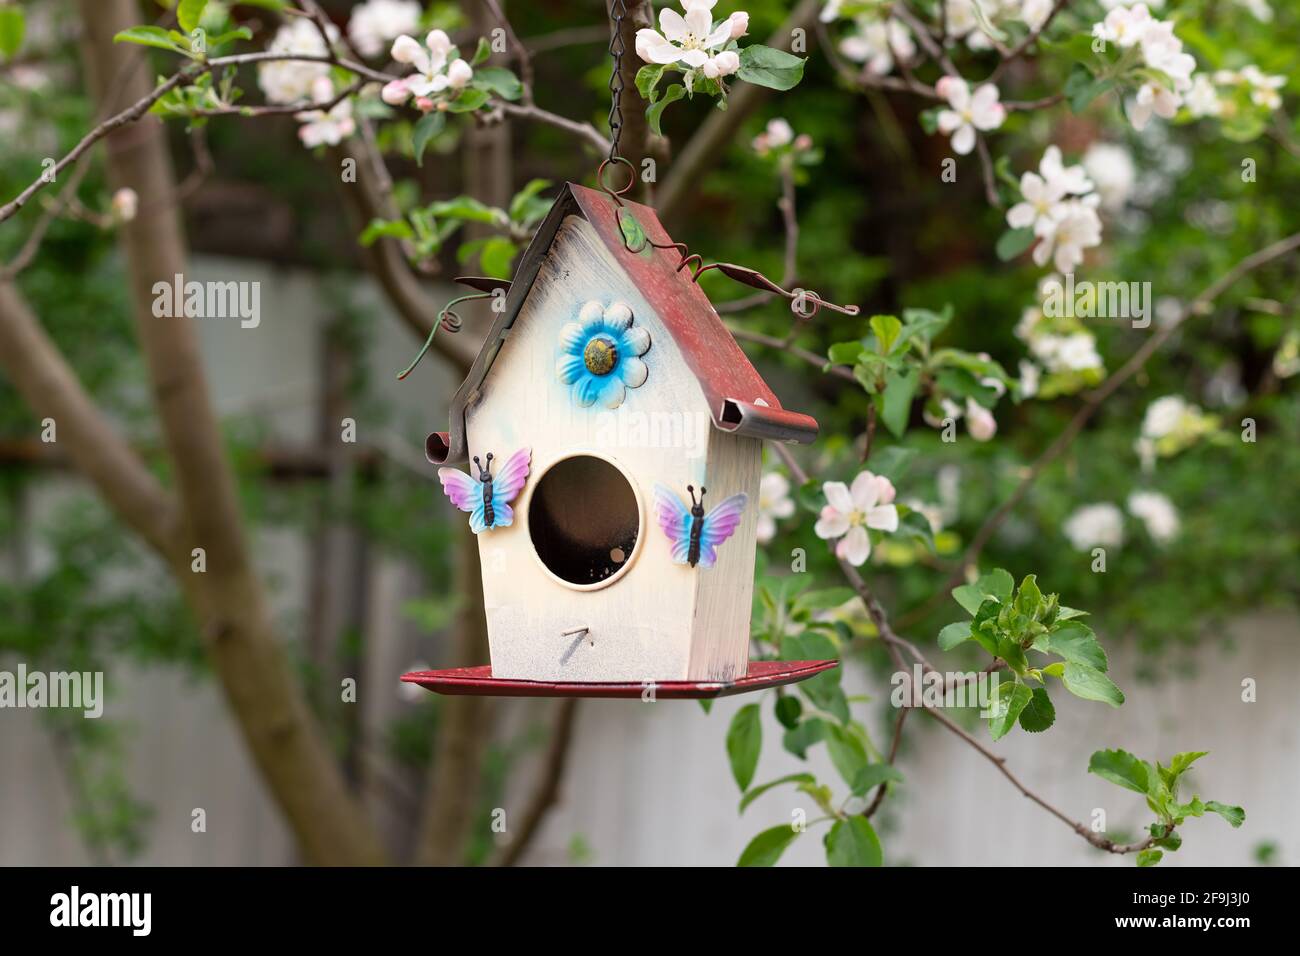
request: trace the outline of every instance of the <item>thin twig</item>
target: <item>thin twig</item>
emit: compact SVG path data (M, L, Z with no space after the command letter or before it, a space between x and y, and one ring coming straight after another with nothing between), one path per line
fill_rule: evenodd
M1084 824L1073 820L1027 787L1006 767L1004 759L998 757L940 711L921 704L920 708L995 764L999 770L1020 792L1068 826L1093 846L1120 854L1139 851L1150 846L1154 839L1132 844L1118 844L1092 831ZM927 672L935 670L915 646L895 633L883 608L854 566L837 555L837 560L845 577L863 602L868 614L896 667L900 670L906 670L900 650L907 650ZM783 445L773 444L773 448L797 482L803 485L808 479L808 475ZM1300 235L1296 239L1300 244Z
M512 866L517 864L536 835L547 813L559 799L560 788L571 747L573 728L578 701L567 697L559 703L543 769L535 791L524 813L517 835L502 851L499 861L500 866Z
M505 33L508 42L515 52L515 58L520 70L520 77L523 89L522 98L524 105L533 106L534 72L529 51L519 39L497 0L483 0L484 4L500 24Z
M1023 55L1026 51L1048 27L1054 19L1071 0L1057 0L1043 22L1037 29L1032 31L1018 44L1006 53L985 82L996 82L1008 66Z
M964 582L967 568L972 568L985 547L1008 516L1024 499L1043 471L1067 449L1107 398L1145 366L1150 357L1179 329L1189 316L1203 314L1221 294L1249 272L1300 248L1300 233L1296 233L1245 257L1231 269L1201 292L1177 320L1162 326L1129 359L1124 365L1113 373L1096 389L1087 395L1083 404L1062 431L1031 465L1010 497L988 517L972 539L959 563L946 582L927 601L900 618L900 626L906 627L921 620L949 594L953 588Z
M911 712L911 708L899 707L887 762L890 766L894 765L900 744L903 728L907 715ZM873 800L863 813L864 818L871 818L879 808L885 798L888 788L888 781L884 781L878 787Z
M742 328L728 327L736 339L753 342L783 351L832 375L856 383L856 379L851 369L845 366L831 364L829 358L791 344L783 339Z

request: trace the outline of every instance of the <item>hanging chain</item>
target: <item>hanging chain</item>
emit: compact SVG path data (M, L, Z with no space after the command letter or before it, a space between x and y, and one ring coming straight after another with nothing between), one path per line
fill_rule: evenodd
M611 106L608 119L611 136L611 143L608 161L614 162L619 159L619 146L623 122L621 103L621 96L624 89L624 81L622 73L622 61L625 51L622 29L627 13L626 0L612 0L610 10L613 27L609 51L613 59L609 88L611 96Z
M791 309L803 320L809 319L823 307L849 315L859 314L857 305L840 306L823 299L813 292L801 289L787 290L756 271L743 266L727 263L706 264L700 255L691 253L686 244L672 241L660 242L650 239L625 206L622 198L635 184L636 172L632 164L618 153L623 123L621 99L625 86L621 67L626 50L621 29L628 13L625 0L611 0L609 14L613 27L609 50L613 63L608 89L611 95L611 105L608 118L611 140L609 154L597 169L597 183L615 204L617 220L625 248L635 254L647 249L675 249L680 257L676 272L693 265L691 280L698 283L701 273L716 269L736 281L791 300ZM629 179L623 187L614 190L606 181L606 169L619 165L628 166Z

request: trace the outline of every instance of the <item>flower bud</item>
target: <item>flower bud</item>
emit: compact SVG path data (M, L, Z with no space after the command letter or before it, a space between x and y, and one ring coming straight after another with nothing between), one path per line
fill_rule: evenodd
M138 194L131 188L123 187L116 191L111 200L111 207L114 216L121 222L129 222L135 218L138 210Z
M749 19L749 13L741 11L731 14L728 21L730 28L730 35L732 39L738 39L747 34Z
M390 54L393 60L400 63L413 64L424 52L419 43L411 37L406 35L401 35L393 43Z
M718 70L719 76L727 76L735 73L739 70L740 64L740 60L738 54L733 51L723 51L713 58Z
M448 67L447 74L450 86L457 89L463 88L472 78L473 71L469 64L462 59L457 59Z
M383 102L393 106L404 104L411 95L404 80L395 80L386 84L382 89L380 95Z

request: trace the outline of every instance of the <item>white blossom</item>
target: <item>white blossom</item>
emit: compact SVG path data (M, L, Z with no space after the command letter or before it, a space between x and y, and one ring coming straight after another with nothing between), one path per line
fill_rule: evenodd
M458 90L466 86L473 77L473 68L464 60L459 58L448 62L453 45L445 31L435 29L428 34L423 45L408 35L399 36L394 42L390 54L395 61L415 67L416 72L400 80L385 86L381 94L384 101L395 105L403 101L400 94L403 87L410 96L424 97L450 90Z
M991 411L971 398L966 400L966 424L968 432L973 439L980 442L987 442L993 438L997 430L996 420Z
M1169 499L1159 492L1144 490L1131 493L1127 502L1128 511L1143 522L1151 538L1159 544L1167 543L1177 536L1180 526L1180 520L1177 510Z
M794 130L786 119L777 117L767 123L763 132L754 137L751 144L753 149L761 155L790 144L795 140Z
M871 544L867 528L892 532L898 529L899 519L896 506L892 503L896 494L893 484L886 478L864 470L854 479L851 489L842 482L826 482L822 488L828 503L822 510L814 529L817 536L825 540L839 539L835 548L836 555L855 566L861 566L871 554Z
M347 27L348 37L359 53L366 57L376 57L383 52L388 43L402 35L412 33L419 29L422 8L417 0L367 0L352 11Z
M683 0L685 16L667 8L660 11L659 22L661 33L650 28L638 29L635 43L638 56L648 63L682 66L687 69L703 68L712 63L705 75L728 75L740 67L738 57L730 50L731 56L723 56L723 48L732 40L745 34L748 24L748 13L738 12L713 27L711 11L717 0Z
M259 64L258 82L267 100L273 103L291 103L308 99L316 78L328 76L330 68L328 63L296 60L276 60ZM295 18L280 28L267 48L268 53L326 56L329 51L314 22L307 18ZM337 29L331 25L329 29L331 41L337 38Z
M1041 159L1038 173L1027 172L1022 175L1020 185L1023 201L1011 207L1006 218L1012 228L1034 227L1036 235L1046 235L1054 231L1054 222L1068 210L1061 203L1068 195L1085 195L1094 188L1082 165L1065 167L1060 149L1054 145L1049 145Z
M950 108L942 110L938 113L937 121L939 132L952 135L951 145L954 151L960 155L968 154L974 149L976 141L976 130L987 131L999 128L1006 119L1006 110L999 101L1000 95L996 85L986 83L971 91L968 83L963 79L952 76L945 76L936 83L936 92L948 102Z
M1116 505L1109 503L1096 503L1081 507L1069 516L1062 528L1073 547L1080 551L1089 551L1096 547L1119 547L1123 541L1123 514Z
M1098 141L1090 145L1083 158L1084 169L1095 184L1103 209L1113 212L1123 208L1132 194L1137 180L1137 169L1129 150L1122 145Z
M1018 366L1020 374L1019 384L1022 397L1030 398L1037 394L1040 382L1041 370L1032 362L1021 359Z
M883 75L891 72L895 65L895 55L907 63L916 55L916 47L911 34L907 27L895 18L873 20L861 17L855 21L855 32L847 36L840 42L839 49L844 56L852 61L865 64L866 69L870 74Z
M327 110L319 109L296 113L295 117L301 124L297 134L305 147L312 148L322 145L336 145L356 131L351 99L346 97ZM328 76L317 77L313 85L313 101L323 106L337 96L332 81Z
M795 504L790 495L790 485L786 476L778 472L768 472L763 475L759 485L757 527L756 534L757 540L761 543L768 543L776 534L778 520L790 517L795 513Z
M1094 203L1086 199L1069 199L1055 206L1050 220L1036 230L1040 238L1032 253L1033 261L1040 266L1046 265L1050 258L1056 270L1062 273L1071 273L1084 260L1084 250L1100 245L1102 225Z
M121 187L113 194L110 205L114 217L120 222L128 222L134 220L137 214L139 201L136 191L128 187Z

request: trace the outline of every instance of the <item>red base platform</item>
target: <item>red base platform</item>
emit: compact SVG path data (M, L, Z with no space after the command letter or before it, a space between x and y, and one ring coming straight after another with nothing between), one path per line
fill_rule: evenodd
M442 670L410 672L402 676L402 682L414 683L440 694L512 697L569 697L639 699L649 684L640 682L557 682L496 678L492 676L490 665ZM815 661L751 661L746 676L733 682L683 681L653 682L655 699L695 699L723 697L800 681L839 665L837 660Z

